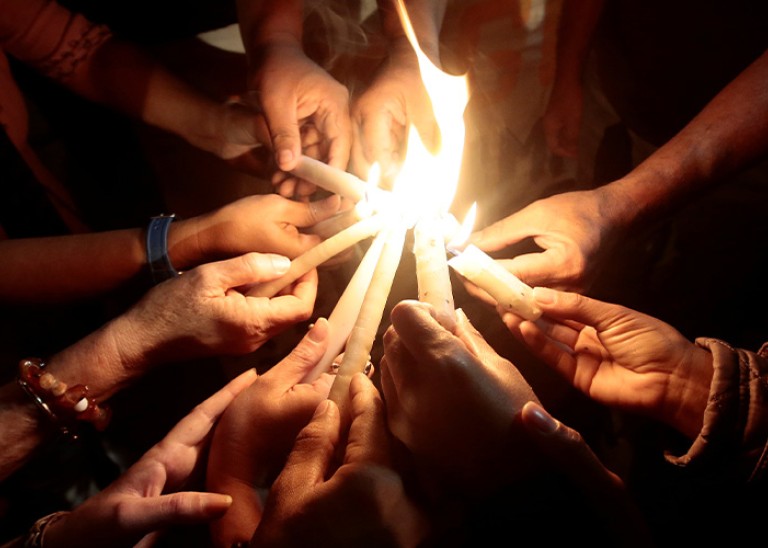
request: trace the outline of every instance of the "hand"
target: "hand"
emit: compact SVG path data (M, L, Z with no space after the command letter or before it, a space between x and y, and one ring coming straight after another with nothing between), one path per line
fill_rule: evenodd
M459 312L455 335L445 329L432 317L433 309L428 304L404 300L394 307L391 314L392 325L384 335L384 355L380 367L382 388L386 403L390 430L415 456L427 469L436 470L468 492L484 492L531 470L528 451L516 446L513 434L515 417L526 402L538 400L531 388L512 364L497 354L471 325L463 313Z
M382 180L387 181L392 180L404 158L409 127L412 123L429 150L435 150L440 139L430 100L424 87L416 57L410 45L406 43L406 47L392 52L370 86L353 102L352 113L354 132L351 163L353 171L366 179L371 165L378 162L381 168Z
M565 475L568 479L594 506L600 517L600 525L606 524L619 541L617 545L645 547L654 545L649 531L642 515L626 490L623 480L604 466L579 433L556 420L537 403L529 402L522 408L521 421L530 441L547 461L557 470Z
M305 142L309 145L316 146L317 136L322 138L322 152L318 158L339 169L346 169L349 157L350 137L350 125L348 107L349 94L346 88L305 55L298 44L290 43L269 44L264 51L263 61L251 80L250 86L260 94L261 105L268 125L277 166L281 171L288 172L295 168ZM286 188L280 188L282 196L291 196L294 187ZM305 126L309 128L305 136L301 135Z
M207 262L229 258L249 252L274 253L293 258L322 242L321 238L303 231L331 217L340 209L340 198L336 196L308 203L301 203L275 195L251 195L228 204L212 212L186 220L176 221L170 225L168 245L172 263L181 269Z
M291 325L309 318L312 312L317 288L317 275L314 270L301 278L287 291L273 298L250 297L237 291L238 287L275 279L286 272L290 263L287 258L269 254L249 253L232 259L202 265L153 287L137 304L115 320L112 326L122 355L143 357L142 363L174 361L213 355L240 355L252 352L272 337Z
M147 541L161 531L173 525L202 523L222 515L232 502L228 495L203 492L181 492L201 470L206 449L210 441L212 427L230 403L256 379L256 372L252 368L231 381L223 388L198 406L172 429L166 437L154 446L121 476L103 491L91 497L73 511L46 528L45 543L47 547L103 546L124 547L134 546L143 539Z
M520 255L504 262L504 266L528 284L534 286L544 286L582 291L589 286L597 269L600 254L606 252L613 241L617 227L610 213L611 204L599 191L579 191L560 194L536 201L513 214L472 235L471 242L485 251L496 251L530 237L544 251Z
M265 117L245 97L231 100L221 104L213 104L203 112L207 113L197 125L185 135L192 144L213 154L226 161L236 169L257 176L263 176L272 169L270 153L271 143Z
M427 524L421 512L406 495L401 478L391 469L389 447L384 418L383 405L378 393L368 378L361 373L354 376L350 385L351 413L352 418L348 437L340 433L341 423L339 408L330 400L325 400L317 408L309 424L301 431L282 471L272 487L262 519L251 542L251 546L302 546L306 545L343 546L418 546L428 532ZM337 469L335 459L341 438L347 439L343 463Z
M700 430L712 375L712 358L709 352L691 343L672 327L657 319L621 306L605 303L573 293L566 293L540 287L534 289L533 294L548 321L531 323L507 312L501 317L509 329L546 363L558 371L578 389L600 403L639 413L661 420L694 439Z
M573 158L577 157L581 122L583 107L583 92L580 84L566 85L561 84L554 87L543 117L543 123L545 138L548 146L552 153L558 156Z
M215 546L229 547L234 543L250 539L260 520L262 505L256 490L268 487L280 471L299 431L307 424L317 406L328 394L333 378L325 374L311 384L300 384L301 380L323 356L327 345L328 331L327 320L321 318L289 355L256 380L247 391L243 392L229 408L216 429L208 463L207 488L233 496L233 504L227 513L211 526Z

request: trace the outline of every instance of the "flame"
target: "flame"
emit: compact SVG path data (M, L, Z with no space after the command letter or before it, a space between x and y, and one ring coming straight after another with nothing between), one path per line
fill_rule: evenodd
M474 202L467 213L459 229L451 239L446 246L450 251L458 251L463 250L469 240L471 234L473 229L476 217L477 203Z
M464 113L469 97L466 75L451 75L443 71L430 60L420 47L405 7L403 0L397 0L398 14L409 41L416 52L421 77L432 104L433 111L440 133L440 144L435 154L428 150L414 126L409 127L408 145L404 162L396 179L393 192L397 194L399 203L408 210L406 216L415 220L427 214L437 214L447 211L452 203L459 179L465 136Z

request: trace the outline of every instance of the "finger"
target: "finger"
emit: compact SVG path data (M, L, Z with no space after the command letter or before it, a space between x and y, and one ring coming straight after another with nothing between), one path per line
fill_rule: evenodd
M384 411L383 402L380 395L368 377L361 372L353 376L350 385L351 414L352 418L344 461L346 463L371 463L387 466L391 465L386 431L384 427Z
M549 286L560 282L562 267L552 253L545 251L543 252L527 253L518 255L511 259L500 261L503 267L512 273L525 283L531 286Z
M250 297L249 302L256 316L262 316L262 320L270 323L273 328L281 328L299 321L307 320L312 312L317 292L318 279L316 270L311 270L287 288L278 296L270 298L260 297Z
M164 441L192 446L199 444L209 433L215 423L238 394L253 383L258 376L256 370L252 368L242 373L233 379L213 395L198 405L185 417L165 436Z
M299 383L317 364L324 355L328 342L329 328L327 319L319 318L300 341L286 357L266 372L263 376L278 379L280 386L287 390Z
M543 333L539 326L532 322L527 321L520 324L520 333L521 339L532 353L545 363L565 376L569 381L573 383L578 369L578 362L573 347L558 341L554 341Z
M596 300L574 292L560 291L545 287L535 287L532 295L536 301L547 314L551 318L570 321L594 327L598 331L604 331L614 326L625 314L627 309L621 306Z
M339 441L340 417L338 408L334 402L326 399L319 404L310 422L299 433L293 448L281 473L275 483L273 490L280 490L285 489L287 493L304 492L309 487L323 482L334 458L336 447Z
M173 525L203 523L222 516L232 504L232 496L214 493L194 492L180 492L171 494L148 498L140 497L127 499L121 503L121 525L134 534L142 536L153 531L164 529Z
M525 208L519 212L498 221L471 235L470 242L485 251L496 251L504 248L523 239L534 235L532 231L532 224L528 222L527 215L525 215Z
M215 269L219 279L224 289L236 288L243 285L263 282L273 280L286 273L290 266L290 259L284 256L270 253L262 253L250 252L238 257L201 266L200 269Z
M269 94L263 98L263 104L265 115L271 138L272 147L274 151L276 162L280 170L288 172L294 169L301 153L301 142L300 127L295 106L296 102L295 97L289 98L287 102L285 97Z
M393 308L390 316L392 325L406 349L414 355L419 356L418 362L427 364L449 355L451 350L458 350L462 345L457 345L458 340L436 320L433 307L426 303L409 300L404 300L397 304ZM439 365L438 362L431 365Z
M326 198L306 203L295 203L295 205L291 206L288 221L298 227L306 227L313 226L319 222L328 219L339 211L341 204L341 198L337 195L331 195Z
M351 124L347 106L348 96L346 96L342 106L338 109L323 116L319 125L321 130L329 141L328 156L327 164L340 169L346 170L349 160L350 151L351 145L350 141L351 135Z
M481 359L486 356L490 356L499 357L496 352L477 329L473 325L462 309L456 309L457 325L457 329L455 334L475 356Z
M394 122L391 115L387 111L375 114L368 114L363 117L360 125L361 143L361 147L365 159L369 165L378 162L386 165L389 161L395 148L395 144L392 138L392 134L391 127Z
M293 198L297 182L296 178L292 177L282 178L277 182L272 181L277 193L281 196L287 198Z
M522 423L535 445L545 456L552 463L572 481L587 493L597 495L613 491L623 484L619 477L605 467L577 431L568 427L555 419L536 402L526 402L521 412Z

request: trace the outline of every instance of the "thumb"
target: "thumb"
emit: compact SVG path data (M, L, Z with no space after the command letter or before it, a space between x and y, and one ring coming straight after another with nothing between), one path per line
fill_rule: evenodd
M327 319L320 317L298 344L286 357L264 374L264 376L279 376L284 382L284 387L288 388L300 382L317 364L324 355L328 344L329 327Z
M295 216L292 220L294 225L298 227L307 227L315 225L319 222L329 218L339 211L341 204L341 197L334 194L323 199L314 201L307 203L295 202Z
M123 525L128 531L132 531L137 536L142 536L157 530L164 529L172 525L183 524L192 524L206 522L221 516L228 510L232 503L232 497L228 495L202 492L179 492L156 497L131 499L124 502L124 511L121 512Z
M338 408L334 402L326 399L319 404L311 420L299 433L293 448L280 475L276 481L273 490L285 489L288 493L304 492L309 487L323 482L334 458L337 446L339 442L340 416Z
M527 223L522 212L518 212L496 222L471 235L470 242L485 251L497 251L532 235L531 231L531 224Z
M277 108L267 109L265 104L265 111L276 162L280 170L289 172L296 167L301 153L301 141L300 130L295 109L289 108Z

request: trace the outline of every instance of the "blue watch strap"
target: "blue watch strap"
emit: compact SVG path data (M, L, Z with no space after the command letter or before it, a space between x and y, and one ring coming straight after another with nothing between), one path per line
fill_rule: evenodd
M174 268L168 256L167 241L167 237L170 224L175 220L175 214L154 216L150 219L147 230L146 243L147 260L152 280L156 284L179 275L178 271Z

